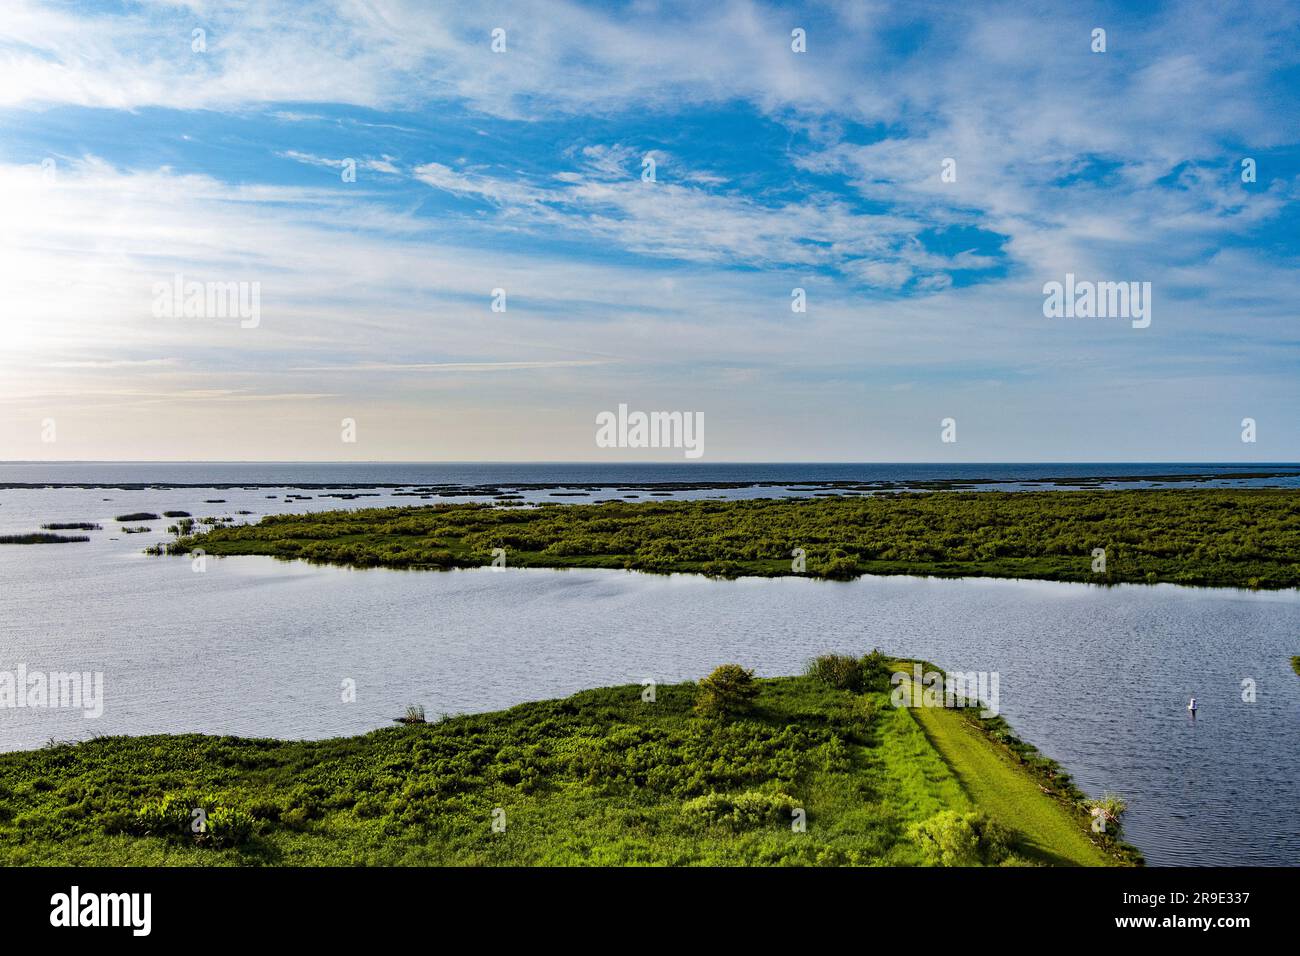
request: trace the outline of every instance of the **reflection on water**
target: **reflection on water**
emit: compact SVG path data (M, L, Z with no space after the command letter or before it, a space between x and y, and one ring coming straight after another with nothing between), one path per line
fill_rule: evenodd
M106 702L98 721L57 710L0 710L0 749L37 747L51 738L189 731L287 737L350 735L385 725L413 702L431 714L486 710L602 685L697 678L721 662L736 661L767 675L794 674L814 653L880 648L962 670L999 672L1001 710L1020 734L1069 768L1090 794L1112 789L1128 799L1127 833L1153 864L1295 864L1300 862L1300 683L1288 663L1300 649L1300 595L1166 587L1103 588L1043 582L877 578L841 583L793 579L724 581L603 571L407 572L329 568L255 558L209 560L207 573L194 573L185 559L147 558L137 552L154 537L124 538L107 523L87 545L0 548L0 669L103 670ZM202 498L93 492L116 500L85 514L89 501L41 516L46 520L101 520L123 509L176 507L203 513ZM357 702L342 704L340 686L348 677L356 681ZM15 492L8 492L0 510L16 513ZM1242 701L1246 679L1254 681L1255 702ZM1195 721L1185 709L1191 696L1199 701Z

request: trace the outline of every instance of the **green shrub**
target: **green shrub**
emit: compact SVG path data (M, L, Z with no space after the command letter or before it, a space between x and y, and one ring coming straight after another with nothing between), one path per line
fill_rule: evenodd
M728 716L746 712L751 709L753 700L759 692L751 671L735 664L726 664L718 667L710 675L699 682L696 706L697 713L709 716Z
M237 807L217 804L207 811L206 833L196 835L197 841L216 847L225 847L236 846L246 842L253 835L254 821L250 815Z
M821 572L822 577L839 580L848 580L858 577L861 572L855 558L847 556L838 556L831 559L823 565Z
M852 714L866 727L870 727L876 720L880 707L878 700L871 696L864 695L854 699Z
M767 826L788 824L797 805L793 798L782 792L769 793L751 789L733 797L716 793L711 793L685 802L681 810L687 817L706 824L724 826L736 832Z
M1127 808L1127 803L1117 794L1107 791L1099 798L1090 801L1087 805L1091 817L1100 817L1104 822L1104 830L1113 834L1118 832L1121 827L1120 818Z
M861 659L860 664L863 691L888 691L891 687L891 679L893 671L889 658L878 647Z
M918 845L927 862L942 866L964 866L997 865L1009 855L1010 832L979 812L959 813L953 810L944 810L909 828L909 835Z
M241 809L212 797L197 797L189 793L172 793L142 806L127 826L128 832L144 836L157 836L175 840L188 840L200 845L214 847L230 847L246 842L253 833L254 817ZM201 808L203 815L195 814Z
M192 812L196 805L193 799L187 795L169 794L161 799L147 803L138 810L130 830L137 835L168 837L176 838L188 833L192 819Z
M850 656L832 653L822 655L813 660L806 669L806 674L834 688L856 692L861 691L863 684L862 666L858 660Z

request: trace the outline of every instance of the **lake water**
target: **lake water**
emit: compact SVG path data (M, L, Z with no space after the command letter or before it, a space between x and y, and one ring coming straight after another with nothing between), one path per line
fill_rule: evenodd
M797 673L811 656L829 650L860 653L874 646L955 669L998 672L1001 710L1020 735L1063 763L1090 794L1112 789L1128 799L1127 834L1153 864L1300 864L1300 682L1288 665L1300 648L1300 593L1128 586L1110 588L1043 582L877 578L838 583L789 578L728 581L607 571L482 570L443 572L333 569L261 558L209 559L205 573L195 573L188 558L146 558L139 550L163 535L165 522L147 522L155 534L123 536L111 516L127 511L177 509L202 515L341 507L337 499L284 503L282 489L184 489L131 491L65 488L0 491L0 531L31 531L38 522L96 520L105 525L84 544L0 548L0 669L103 671L105 710L97 720L66 709L0 709L0 750L103 734L194 732L309 738L358 733L385 725L413 702L434 714L489 710L602 685L699 678L721 662L739 662L766 676ZM356 702L342 702L341 684L356 683ZM1255 702L1242 701L1242 680L1254 681ZM1202 705L1194 722L1184 708L1194 694Z

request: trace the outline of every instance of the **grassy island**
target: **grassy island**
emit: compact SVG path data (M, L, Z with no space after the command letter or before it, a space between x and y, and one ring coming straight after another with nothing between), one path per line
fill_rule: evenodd
M699 682L659 687L616 686L493 713L405 723L353 738L300 742L191 735L105 738L0 755L0 865L438 864L461 865L1124 865L1141 860L1113 835L1092 833L1089 804L1059 767L1016 739L1001 721L981 722L972 711L894 708L887 681L827 680L824 675L756 680L733 664ZM195 833L196 809L205 825Z
M177 540L164 550L177 554L199 548L212 555L262 554L360 566L445 568L487 565L502 548L508 567L608 567L660 572L686 571L724 576L801 574L827 578L849 578L864 574L1010 577L1100 583L1124 582L1271 588L1300 587L1300 490L1153 489L1028 492L935 492L734 501L661 501L502 507L456 504L267 516L257 524L221 527Z

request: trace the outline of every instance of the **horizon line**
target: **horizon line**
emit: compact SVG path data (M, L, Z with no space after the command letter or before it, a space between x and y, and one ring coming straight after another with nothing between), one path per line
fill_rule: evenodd
M1207 465L1223 467L1250 467L1264 465L1300 467L1300 461L1263 460L1239 461L1215 461L1190 459L1114 460L974 460L948 461L793 459L772 459L702 461L698 459L613 461L607 460L562 459L516 460L494 459L464 460L394 459L352 460L322 459L38 459L34 460L0 460L0 466L35 465L151 464L168 465L202 464L215 465L432 465L603 465L616 466L663 465L697 467L724 465L932 465L940 466L969 465Z

